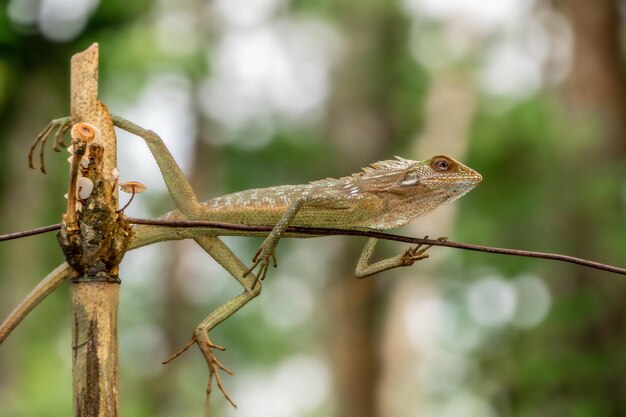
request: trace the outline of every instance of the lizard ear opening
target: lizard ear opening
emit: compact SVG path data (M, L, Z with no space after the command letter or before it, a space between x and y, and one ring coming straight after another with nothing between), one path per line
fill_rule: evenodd
M416 187L421 183L422 179L419 172L414 169L412 169L404 173L398 173L397 175L379 178L378 183L367 183L360 186L362 191L377 195L390 195L402 196L408 193L413 193Z
M414 185L418 183L420 178L416 170L412 170L405 174L404 178L400 181L400 185L403 186L410 186Z

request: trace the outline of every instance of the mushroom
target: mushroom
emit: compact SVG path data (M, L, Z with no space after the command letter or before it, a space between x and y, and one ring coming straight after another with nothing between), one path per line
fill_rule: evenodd
M128 193L136 194L144 192L147 188L145 185L139 182L135 181L127 181L129 182L120 183L119 186L121 190L122 191Z
M129 182L120 183L119 186L121 191L127 193L131 193L131 197L127 203L120 209L116 212L122 212L129 206L133 199L136 194L144 192L148 188L143 184L136 181L127 181Z
M91 194L93 190L94 186L93 182L89 178L85 177L79 177L76 184L77 188L77 200L86 200Z
M90 142L94 140L97 134L97 128L93 125L86 123L80 122L73 125L71 129L71 136L73 139L85 141Z

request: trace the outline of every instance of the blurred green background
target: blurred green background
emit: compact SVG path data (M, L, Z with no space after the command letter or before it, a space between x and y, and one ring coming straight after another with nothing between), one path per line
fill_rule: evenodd
M444 152L484 174L484 183L463 199L403 228L402 234L440 236L471 243L558 252L626 266L625 216L626 92L623 67L623 2L612 0L395 0L247 0L183 1L15 0L0 2L0 231L10 232L58 222L65 206L68 156L47 151L48 176L27 169L26 156L31 141L50 119L69 114L69 58L93 42L100 42L100 95L110 110L162 135L202 199L238 190L348 175L371 162L396 155L419 160ZM328 238L282 241L278 249L280 268L270 271L262 295L210 334L214 342L229 347L218 357L237 374L223 379L240 408L233 411L217 393L212 399L216 415L268 417L325 416L384 417L626 416L626 285L622 277L566 264L434 248L429 260L366 280L352 278L362 239ZM237 284L192 242L172 242L129 252L123 262L120 313L121 407L124 416L201 416L208 369L195 348L165 367L160 362L187 341L195 326L214 308L240 291ZM67 284L45 300L0 348L0 416L68 416L71 411L71 360L69 294ZM0 317L4 317L62 257L53 233L0 244ZM126 211L131 216L154 217L173 208L153 159L140 139L119 134L121 181L138 180L149 187ZM261 241L234 237L225 241L245 260L249 260ZM388 243L378 249L387 256L406 250L406 246Z

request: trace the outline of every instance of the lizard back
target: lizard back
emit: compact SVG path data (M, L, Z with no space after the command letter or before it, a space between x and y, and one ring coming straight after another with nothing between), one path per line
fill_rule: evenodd
M299 185L287 185L247 190L215 198L204 203L206 219L242 224L274 225L290 206L301 200L302 205L291 224L299 226L381 230L400 226L433 210L437 207L460 197L476 186L483 179L476 171L446 156L436 156L426 161L416 161L400 158L377 162L357 173L337 179L330 178Z

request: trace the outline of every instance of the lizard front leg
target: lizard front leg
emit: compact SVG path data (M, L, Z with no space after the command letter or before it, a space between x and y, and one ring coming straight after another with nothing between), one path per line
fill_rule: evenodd
M275 249L279 241L295 217L298 212L305 204L309 204L313 200L308 197L302 197L293 202L281 217L274 227L263 242L252 259L253 265L245 272L245 276L249 274L258 266L260 266L257 276L257 280L264 280L269 266L270 259L272 259L274 267L277 268L277 262L275 254Z
M415 262L429 257L425 252L433 245L425 245L419 244L414 247L407 249L403 254L390 258L385 259L370 265L369 262L379 239L369 238L362 252L355 271L356 278L363 278L388 270L399 267L410 266ZM445 237L440 237L436 240L444 241L448 239Z

